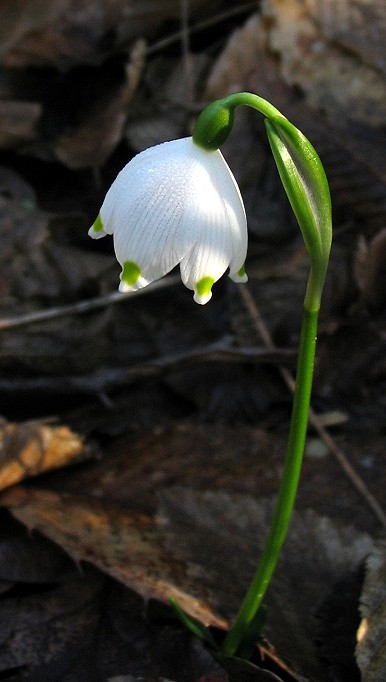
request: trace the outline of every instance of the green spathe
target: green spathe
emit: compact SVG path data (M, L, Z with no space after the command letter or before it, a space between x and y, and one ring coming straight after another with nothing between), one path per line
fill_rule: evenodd
M265 121L269 142L272 150L282 183L301 230L305 245L311 258L312 271L307 293L305 304L308 309L319 309L320 301L331 248L332 232L331 201L329 188L323 166L315 149L303 134L286 119L283 117Z

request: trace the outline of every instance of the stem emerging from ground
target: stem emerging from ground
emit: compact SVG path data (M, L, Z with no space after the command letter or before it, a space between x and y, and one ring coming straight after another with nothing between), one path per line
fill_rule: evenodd
M288 529L296 495L301 469L306 436L312 384L316 342L318 316L319 310L309 310L304 307L299 348L295 390L289 437L283 475L279 492L273 520L260 563L236 617L227 634L222 647L224 655L232 655L236 653L257 613L269 584L277 563Z

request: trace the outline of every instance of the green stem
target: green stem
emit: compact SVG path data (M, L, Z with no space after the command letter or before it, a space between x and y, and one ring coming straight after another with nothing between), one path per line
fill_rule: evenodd
M222 100L223 105L232 108L234 108L241 105L248 106L258 111L271 120L278 118L282 119L285 118L279 110L269 102L263 98L253 93L245 92L240 92L229 95Z
M260 563L237 615L225 638L223 645L223 653L227 655L234 655L243 639L261 604L276 566L288 529L296 495L300 474L305 443L311 393L316 341L318 314L319 310L310 310L304 307L299 348L296 382L290 430L283 475L273 520Z

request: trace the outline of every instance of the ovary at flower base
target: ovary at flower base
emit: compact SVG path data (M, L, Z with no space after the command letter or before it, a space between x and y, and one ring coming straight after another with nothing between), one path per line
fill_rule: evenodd
M210 300L212 285L229 269L229 276L236 282L247 282L244 266L247 250L247 226L245 210L238 186L220 150L208 151L194 143L192 138L188 137L161 144L147 149L133 158L119 174L107 193L98 217L89 231L90 237L99 238L108 234L113 235L116 257L122 268L119 291L137 290L162 277L179 264L183 283L194 292L194 300L202 305Z

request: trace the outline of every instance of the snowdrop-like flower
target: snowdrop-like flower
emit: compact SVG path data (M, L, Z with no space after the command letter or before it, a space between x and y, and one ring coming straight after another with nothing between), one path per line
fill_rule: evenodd
M149 148L132 159L119 174L106 195L98 217L89 231L90 237L99 238L112 233L116 257L122 267L119 291L138 290L163 276L179 263L183 283L194 292L194 300L202 305L210 300L212 286L229 267L229 276L236 282L247 282L244 266L247 249L247 226L244 205L236 182L220 151L208 151L199 146L189 137L168 142Z

